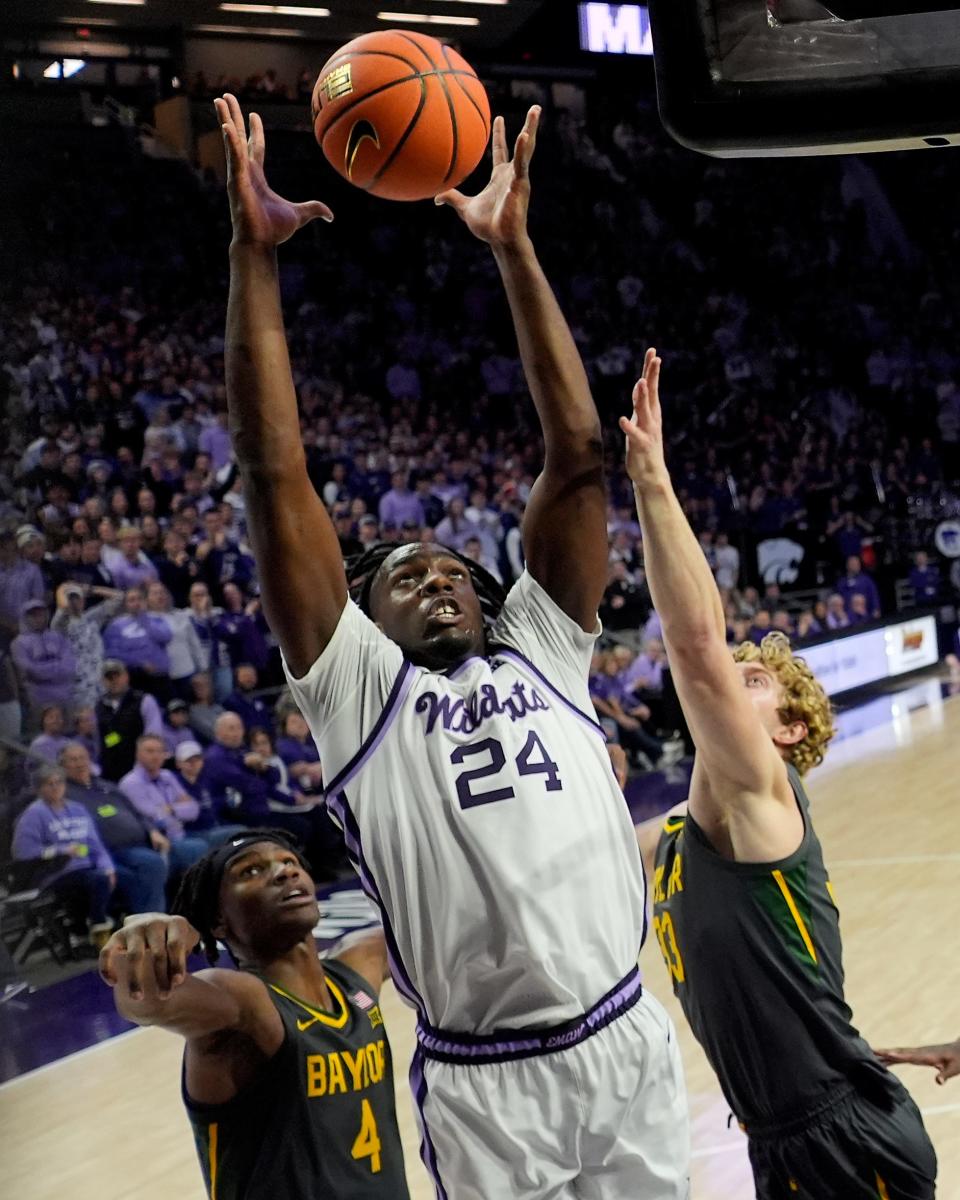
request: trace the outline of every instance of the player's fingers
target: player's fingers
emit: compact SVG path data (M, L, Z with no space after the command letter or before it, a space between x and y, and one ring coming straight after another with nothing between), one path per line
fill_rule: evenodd
M494 167L508 161L508 155L504 120L502 116L495 116L492 133L492 159Z
M539 105L534 105L528 111L522 132L527 135L527 163L535 150L537 133L542 110Z
M315 219L321 219L328 223L334 221L334 215L328 206L319 201L308 201L294 205L302 226Z
M646 379L642 377L635 384L632 395L634 413L637 423L645 422L649 415L650 406L649 401L649 389Z
M167 939L166 952L169 974L169 983L171 988L175 987L182 983L186 975L186 960L189 949L183 936L177 928L171 928L168 932Z
M145 944L140 929L129 931L127 936L125 960L124 965L128 973L128 988L131 998L141 998L144 990L143 973L146 965L145 958Z
M469 202L469 198L464 195L458 189L450 189L434 196L434 204L437 206L448 206L454 209L458 215L462 215L464 209Z
M111 987L116 986L119 980L117 969L118 962L125 951L126 937L122 930L113 934L101 950L98 959L98 970L101 977Z
M147 959L142 977L147 987L153 981L162 996L169 992L169 968L167 950L167 924L148 924L146 931L146 939Z
M647 378L647 390L651 405L653 405L659 402L659 380L662 361L654 352L654 356L652 360Z
M513 159L512 163L514 178L518 180L526 180L529 175L529 164L532 151L529 135L525 131L521 131L516 140Z
M258 113L250 113L250 134L248 142L248 151L252 160L262 168L265 155L265 139L263 123Z
M231 120L228 118L221 127L224 138L228 172L228 179L235 178L243 172L246 160L246 156L242 140Z
M228 108L233 126L242 140L246 140L246 127L245 122L239 102L233 94L229 93L225 93L224 98Z

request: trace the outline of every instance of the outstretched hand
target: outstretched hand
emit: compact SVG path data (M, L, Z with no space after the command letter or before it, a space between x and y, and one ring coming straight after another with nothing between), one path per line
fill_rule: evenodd
M479 194L468 198L455 188L438 194L434 201L436 205L448 205L454 209L474 235L494 247L516 246L527 238L527 213L530 193L529 166L535 148L536 136L541 110L538 105L529 109L522 131L517 137L512 160L509 155L503 117L497 116L494 121L492 135L493 166L490 181Z
M101 951L99 958L99 974L110 987L119 987L132 1000L164 998L187 977L187 957L200 940L200 934L184 917L158 913L146 913L128 917L123 927L114 932Z
M949 1079L960 1074L960 1039L952 1043L913 1048L880 1049L876 1051L878 1058L887 1065L900 1064L913 1064L933 1067L937 1069L936 1082L942 1085Z
M627 473L635 486L640 490L663 483L668 477L664 454L662 432L662 416L659 395L659 379L661 360L652 348L646 351L642 375L632 392L633 412L631 417L621 417L618 422L626 440L625 453Z
M290 202L273 191L267 183L263 169L265 146L263 124L258 114L251 112L249 138L239 103L233 95L228 94L213 101L224 137L227 160L227 184L233 230L234 244L276 246L287 240L304 225L317 218L333 221L333 212L320 201Z

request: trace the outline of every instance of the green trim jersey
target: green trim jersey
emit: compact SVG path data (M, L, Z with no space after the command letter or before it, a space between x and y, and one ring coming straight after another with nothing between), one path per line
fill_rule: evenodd
M363 978L337 960L325 960L324 968L335 1007L329 1014L265 981L283 1022L286 1038L255 1080L226 1105L202 1105L189 1098L184 1081L183 1094L210 1200L275 1200L280 1195L303 1200L408 1200L401 1144L397 1126L390 1050L375 994Z
M862 1095L887 1100L897 1085L850 1022L852 1013L845 1001L838 911L818 840L810 822L808 800L796 770L788 766L789 779L804 822L804 836L797 851L782 861L763 864L733 862L718 854L691 815L666 819L657 849L653 891L653 926L677 997L736 1117L747 1127L790 1119L821 1103L834 1088L854 1086Z

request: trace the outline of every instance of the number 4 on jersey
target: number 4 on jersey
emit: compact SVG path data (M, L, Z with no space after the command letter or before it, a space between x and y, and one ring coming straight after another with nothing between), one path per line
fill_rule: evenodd
M372 1107L367 1099L361 1099L362 1111L361 1127L351 1149L352 1159L359 1160L370 1157L370 1168L372 1173L378 1173L381 1169L381 1144Z

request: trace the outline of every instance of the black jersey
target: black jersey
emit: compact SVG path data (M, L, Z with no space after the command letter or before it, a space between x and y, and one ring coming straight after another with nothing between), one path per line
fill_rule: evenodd
M747 1126L791 1119L823 1101L830 1089L853 1086L870 1098L889 1100L897 1086L894 1077L884 1069L851 1023L851 1011L845 1001L838 911L817 838L810 821L808 801L797 772L789 766L789 779L804 822L803 840L795 853L781 861L763 864L733 862L719 855L691 816L667 819L658 845L653 890L654 929L677 996L695 1036L704 1049L733 1113Z
M391 1055L379 1007L366 981L339 961L324 961L324 968L335 1009L329 1014L265 981L283 1022L285 1038L277 1053L265 1064L259 1076L231 1101L221 1105L198 1104L182 1090L209 1196L219 1200L408 1200L404 1166L396 1119Z

